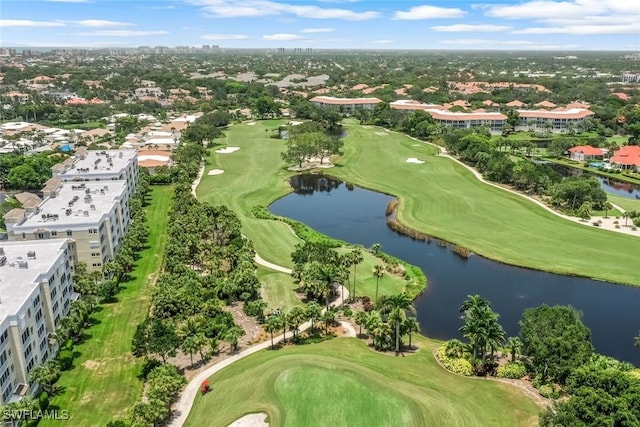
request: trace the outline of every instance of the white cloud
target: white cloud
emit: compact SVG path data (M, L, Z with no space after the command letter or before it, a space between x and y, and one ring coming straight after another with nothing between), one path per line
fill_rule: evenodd
M335 28L305 28L307 29L303 29L299 32L306 33L325 33L334 32L335 30Z
M541 0L534 0L515 5L490 5L484 6L487 15L495 18L534 21L542 25L517 30L512 33L518 34L561 34L584 35L640 34L640 3L636 0L569 0L563 1Z
M508 30L513 27L507 26L484 24L480 25L458 24L455 25L443 26L435 26L431 27L431 30L442 32L499 32Z
M237 1L231 0L186 0L187 3L199 6L203 6L203 10L208 16L225 18L232 17L260 17L272 15L290 14L305 18L314 19L340 19L354 21L366 20L380 17L380 13L376 11L355 11L347 9L335 8L325 8L313 5L305 5L282 3L269 0L243 0L240 6Z
M396 11L394 17L395 20L420 20L446 18L461 18L465 16L466 12L458 8L448 8L426 5L412 7L406 11Z
M603 35L626 34L640 34L640 28L638 24L628 24L626 25L576 25L557 27L534 27L513 31L516 34L560 34L583 35Z
M277 34L263 35L262 39L266 40L279 41L288 41L299 40L304 39L304 37L300 35L295 34L283 33L279 33Z
M87 20L71 21L78 25L85 27L106 27L127 26L133 26L134 24L126 22L115 21L101 20L91 19Z
M501 40L479 39L455 39L453 40L443 40L439 42L440 44L462 46L466 49L497 50L503 50L507 49L512 50L551 50L576 49L580 47L579 45L571 44L553 44L528 40Z
M155 31L131 30L98 30L100 31L88 32L76 33L76 35L85 36L102 36L125 37L148 36L163 35L168 34L168 31L161 30Z
M215 41L220 40L244 40L249 39L249 35L239 34L204 34L199 37L202 39Z
M19 20L11 19L0 19L0 28L13 27L61 27L66 25L62 22L46 21Z

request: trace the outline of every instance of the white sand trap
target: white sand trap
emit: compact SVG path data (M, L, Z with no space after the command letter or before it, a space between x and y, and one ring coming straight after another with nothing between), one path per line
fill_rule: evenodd
M231 423L228 427L267 427L270 425L266 421L267 413L256 413L254 414L250 414L246 415Z
M295 126L303 124L305 122L297 121L290 121L289 124L293 126Z
M253 126L257 124L254 122L250 122L246 124L249 126Z
M220 175L224 173L224 170L220 169L213 169L208 172L208 175Z
M224 147L226 148L215 150L216 154L217 153L225 154L232 153L239 150L241 148L239 147Z
M410 163L421 164L425 163L425 161L420 160L416 158L407 158L406 161L406 163Z

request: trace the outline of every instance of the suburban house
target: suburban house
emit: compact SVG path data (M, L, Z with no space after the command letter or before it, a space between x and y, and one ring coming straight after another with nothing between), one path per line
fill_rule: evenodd
M570 148L569 151L571 160L580 161L599 160L603 160L608 150L594 147L590 145L583 145Z
M317 96L309 100L315 105L324 106L336 106L348 111L353 111L359 109L366 109L373 110L376 106L378 104L382 102L379 98L340 98L325 96Z
M617 150L611 158L610 161L613 164L618 166L623 169L631 169L640 172L640 146L625 146Z

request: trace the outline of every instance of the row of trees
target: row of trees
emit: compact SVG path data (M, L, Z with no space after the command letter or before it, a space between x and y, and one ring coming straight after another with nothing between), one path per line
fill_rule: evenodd
M191 183L195 178L206 151L202 145L208 137L194 143L185 138L174 154L175 165L173 172L177 181L169 217L163 267L152 290L149 313L136 328L132 342L132 351L135 356L147 358L147 367L160 363L164 368L178 352L189 356L192 367L196 355L202 364L218 351L221 342L228 342L231 352L236 352L240 339L246 332L234 323L232 314L223 308L238 301L244 302L246 313L255 310L255 315L262 316L263 305L259 295L260 284L257 278L253 261L254 252L250 241L242 236L240 220L227 206L213 206L207 203L201 203L191 194ZM143 400L135 405L130 413L130 420L141 425L154 424L167 417L168 411L152 409L168 407L176 393L170 394L170 399L157 402L154 407L149 384ZM209 128L210 124L205 121L201 129Z
M443 141L449 152L457 156L463 161L476 167L487 179L501 183L511 184L519 190L537 194L549 196L552 204L561 209L574 213L587 201L591 204L590 208L599 210L604 209L607 199L606 194L595 178L586 176L572 177L563 177L546 164L535 163L523 158L514 160L508 152L503 151L501 140L497 143L492 140L489 133L470 129L448 131L443 134Z

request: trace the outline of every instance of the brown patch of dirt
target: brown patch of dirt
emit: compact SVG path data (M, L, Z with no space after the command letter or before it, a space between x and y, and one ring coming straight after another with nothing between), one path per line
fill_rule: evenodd
M89 370L94 371L98 369L103 366L106 362L105 361L101 361L87 360L81 365L84 367Z

